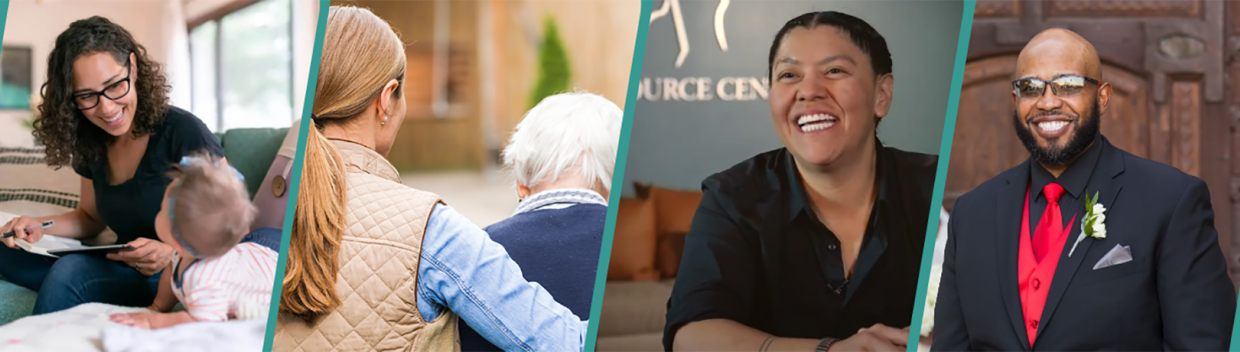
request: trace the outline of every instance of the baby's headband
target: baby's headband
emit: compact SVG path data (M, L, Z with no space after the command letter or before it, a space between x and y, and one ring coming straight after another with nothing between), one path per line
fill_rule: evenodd
M193 256L198 257L198 253L186 242L176 228L174 220L175 216L175 196L174 189L181 187L178 183L168 194L168 208L166 209L170 227L172 234L182 246ZM189 167L191 163L205 161L201 158L197 157L184 156L178 164L183 168ZM229 169L243 182L246 178L237 170L229 165ZM214 166L219 166L218 160Z

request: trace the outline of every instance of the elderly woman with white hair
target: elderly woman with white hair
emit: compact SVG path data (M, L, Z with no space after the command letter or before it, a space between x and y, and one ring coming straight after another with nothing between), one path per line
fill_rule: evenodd
M578 92L549 96L529 111L517 126L503 152L503 161L515 178L517 195L521 200L511 217L484 229L493 240L503 245L512 259L519 264L526 280L540 284L560 303L567 307L577 316L588 317L590 308L607 211L607 203L616 156L623 114L619 107L601 96ZM463 351L500 351L466 324L461 322L461 346Z

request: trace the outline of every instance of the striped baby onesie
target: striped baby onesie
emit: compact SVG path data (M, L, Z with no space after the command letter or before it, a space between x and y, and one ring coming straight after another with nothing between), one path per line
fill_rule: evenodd
M273 282L278 253L270 248L256 243L244 242L239 244L222 256L210 259L196 259L181 273L174 271L171 282L173 291L178 299L196 321L221 321L237 319L252 319L266 312L271 300ZM178 254L174 254L172 269L176 270L179 266L181 258ZM252 314L256 309L260 311Z

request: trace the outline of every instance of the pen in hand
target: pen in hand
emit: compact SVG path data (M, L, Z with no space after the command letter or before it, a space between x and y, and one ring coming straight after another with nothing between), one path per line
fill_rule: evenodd
M0 239L12 237L16 235L16 231L12 231L1 234L0 235ZM42 229L46 229L54 225L54 221L47 221L42 223Z

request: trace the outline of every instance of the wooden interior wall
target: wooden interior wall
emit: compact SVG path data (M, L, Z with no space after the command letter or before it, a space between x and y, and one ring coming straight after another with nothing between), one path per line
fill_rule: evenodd
M390 23L405 43L408 69L406 77L407 111L406 117L388 158L399 170L411 170L477 168L481 166L484 155L478 106L477 47L478 43L477 22L477 8L481 3L474 1L345 1L341 3L367 8ZM450 108L445 116L434 116L431 109L435 13L435 6L450 6L449 37L449 84Z
M388 159L401 170L481 168L490 156L483 134L489 132L501 147L530 106L529 97L537 78L538 53L546 18L555 19L568 54L572 72L571 87L602 95L624 108L641 4L630 1L504 0L469 1L407 1L369 0L332 2L369 8L392 25L407 44L408 72L407 76L408 114ZM434 116L431 109L435 7L450 6L450 60L448 78L451 104L447 116ZM480 56L486 50L495 55L489 59ZM485 16L490 22L484 25L479 22Z
M1240 48L1240 4L1213 0L1056 0L1052 1L982 0L977 2L943 205L949 208L957 197L997 174L1029 158L1013 131L1011 87L1017 54L1028 40L1041 31L1053 27L1071 28L1095 45L1103 62L1103 80L1112 84L1114 93L1110 111L1102 116L1102 133L1117 146L1131 153L1173 166L1204 180L1209 186L1219 242L1226 255L1233 280L1240 283L1240 253L1232 244L1240 240L1240 225L1235 221L1240 214L1240 164L1232 157L1240 148L1237 128L1240 124L1240 93L1237 89L1240 67L1233 56Z

